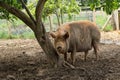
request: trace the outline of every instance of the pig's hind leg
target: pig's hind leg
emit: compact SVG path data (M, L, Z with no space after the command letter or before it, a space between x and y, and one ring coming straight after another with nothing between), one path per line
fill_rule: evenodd
M75 50L71 52L71 56L72 64L73 66L75 62L75 58L76 50Z
M96 58L97 61L98 59L98 49L99 51L98 45L96 41L94 41L93 40L92 45L94 49L94 51Z
M88 50L83 53L85 53L84 60L86 61L87 60Z

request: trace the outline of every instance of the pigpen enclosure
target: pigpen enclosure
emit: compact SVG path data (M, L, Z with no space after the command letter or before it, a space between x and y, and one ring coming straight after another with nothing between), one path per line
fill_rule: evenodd
M120 7L119 5L120 1L118 0L112 0L111 2L107 0L70 0L72 1L66 0L34 0L0 0L0 80L120 80L120 24L120 12L118 8ZM68 53L68 66L62 65L56 66L50 65L53 64L57 64L57 62L65 60L64 59L63 54L58 56L57 52L54 48L54 45L50 42L54 42L49 34L49 32L56 31L57 28L62 24L73 21L77 21L80 20L88 20L96 23L97 26L100 30L101 35L98 54L98 60L95 59L95 57L93 49L89 51L89 53L85 62L84 59L84 53L82 52L77 52L75 56L76 60L73 66L71 63L70 54ZM60 57L59 59L58 61L58 57Z

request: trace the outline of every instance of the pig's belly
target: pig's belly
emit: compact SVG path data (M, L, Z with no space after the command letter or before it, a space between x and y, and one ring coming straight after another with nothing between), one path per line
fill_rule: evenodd
M76 52L83 52L89 50L93 49L92 48L92 46L79 46L78 48L77 46Z
M74 43L73 43L69 45L69 49L68 52L70 52L74 51L75 48L76 50L76 52L83 52L89 50L93 49L92 48L92 40L89 39L89 41L86 40L82 41L79 40L79 41L74 40Z

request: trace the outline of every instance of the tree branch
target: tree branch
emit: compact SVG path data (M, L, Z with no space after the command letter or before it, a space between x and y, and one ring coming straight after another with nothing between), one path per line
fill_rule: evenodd
M16 8L9 5L8 4L1 1L0 2L0 7L1 7L6 10L20 19L33 30L35 30L35 25L33 21L24 13L18 9L16 9Z
M36 8L35 14L36 13L35 15L37 23L39 23L41 20L42 11L45 3L47 0L39 0L37 5Z
M36 25L35 20L30 12L26 6L23 0L20 0L26 11L29 16Z

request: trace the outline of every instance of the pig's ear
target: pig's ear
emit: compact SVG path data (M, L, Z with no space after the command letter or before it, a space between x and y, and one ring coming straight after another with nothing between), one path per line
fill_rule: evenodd
M67 39L69 37L69 33L67 32L65 32L64 38Z
M53 37L51 38L56 38L56 36L55 32L50 32L50 35Z

